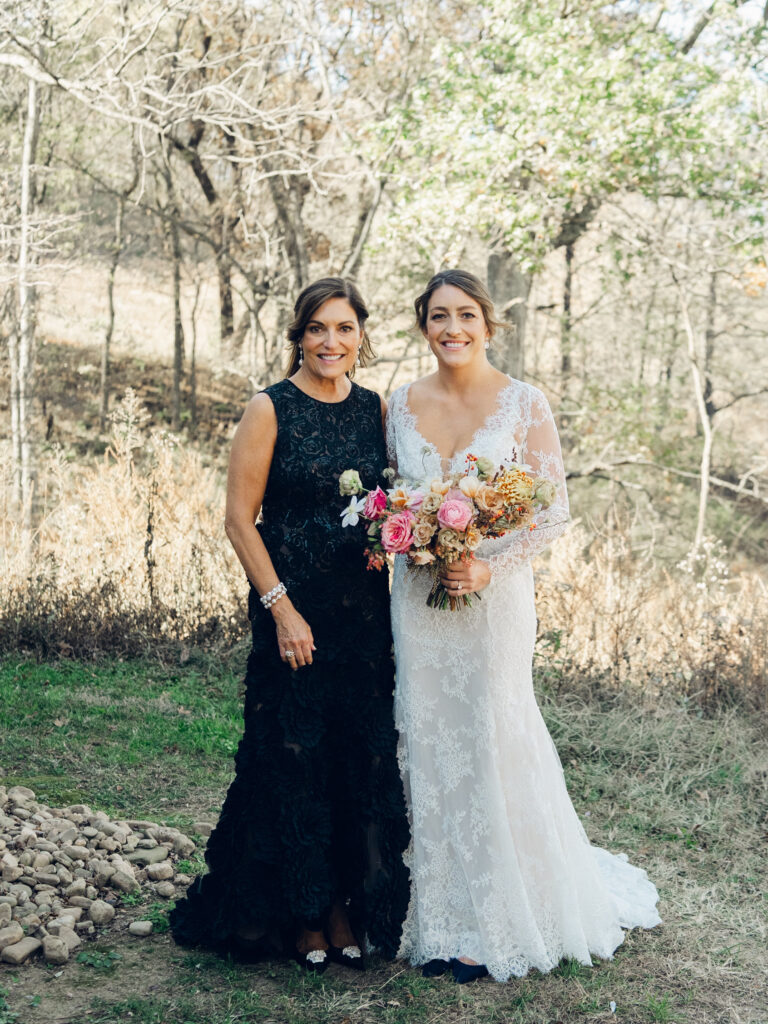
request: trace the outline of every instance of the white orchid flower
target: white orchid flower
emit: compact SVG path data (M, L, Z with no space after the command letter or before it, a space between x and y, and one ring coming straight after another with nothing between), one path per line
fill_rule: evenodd
M357 498L352 497L348 506L341 512L342 522L342 527L355 526L359 521L360 515L365 507L366 497Z

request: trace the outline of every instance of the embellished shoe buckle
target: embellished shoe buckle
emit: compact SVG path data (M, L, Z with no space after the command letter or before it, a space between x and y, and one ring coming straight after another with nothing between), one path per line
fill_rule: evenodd
M362 954L360 948L356 945L350 945L344 947L342 951L342 955L350 959L356 959L361 958Z
M313 964L323 963L327 958L326 951L322 950L313 950L306 954L306 960Z

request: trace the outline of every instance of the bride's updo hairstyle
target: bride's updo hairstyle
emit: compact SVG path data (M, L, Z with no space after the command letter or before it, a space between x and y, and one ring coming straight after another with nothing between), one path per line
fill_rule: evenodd
M497 320L493 303L486 287L480 279L469 272L458 269L448 269L439 272L430 279L424 292L416 298L414 305L418 327L423 331L426 331L428 315L429 300L434 292L444 285L449 285L457 288L464 292L479 304L482 310L485 323L492 338L497 330L509 326L505 322Z
M327 277L314 282L303 289L297 298L294 307L294 317L287 329L286 336L289 343L289 351L288 364L285 376L290 377L299 370L301 355L301 343L308 325L319 308L329 299L338 298L346 299L355 313L361 332L361 342L359 350L359 365L366 366L374 356L372 345L365 328L369 313L360 293L352 281L339 277ZM346 373L350 379L354 376L355 366Z

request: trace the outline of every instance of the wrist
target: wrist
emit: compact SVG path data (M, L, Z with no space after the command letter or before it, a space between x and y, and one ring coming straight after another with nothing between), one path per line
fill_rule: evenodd
M275 621L278 622L287 617L293 609L290 599L286 594L282 594L268 609Z

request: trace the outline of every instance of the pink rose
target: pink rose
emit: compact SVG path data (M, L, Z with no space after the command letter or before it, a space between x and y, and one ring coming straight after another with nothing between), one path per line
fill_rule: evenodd
M382 525L381 534L381 544L387 552L400 553L407 551L411 546L413 542L412 528L416 518L408 511L400 511L388 517Z
M385 492L378 486L375 491L371 491L367 496L363 512L364 517L370 520L377 520L380 516L382 511L386 508L387 500Z
M464 531L471 521L473 516L473 507L466 499L462 500L455 498L447 497L440 506L437 515L438 522L441 526L458 531Z

